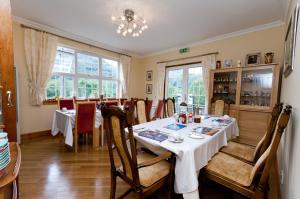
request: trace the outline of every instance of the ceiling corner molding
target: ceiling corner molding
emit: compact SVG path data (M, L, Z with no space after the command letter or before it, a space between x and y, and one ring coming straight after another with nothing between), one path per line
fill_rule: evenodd
M205 39L197 42L189 43L185 45L174 47L168 49L153 53L145 54L147 55L142 56L142 58L152 57L158 55L176 51L181 48L184 47L191 47L198 46L206 44L211 43L225 39L239 36L254 32L256 32L272 28L284 25L286 23L282 20L278 20L273 22L265 24L255 26L237 31L221 35Z
M26 19L18 16L13 16L13 21L14 21L21 24L44 31L55 34L56 35L74 40L80 42L86 43L86 44L101 48L101 49L106 50L104 49L115 51L119 53L123 53L128 54L134 57L141 58L141 56L118 48L113 47L97 41L89 39L85 37L80 36L72 33L61 30L50 26L38 23L31 20Z

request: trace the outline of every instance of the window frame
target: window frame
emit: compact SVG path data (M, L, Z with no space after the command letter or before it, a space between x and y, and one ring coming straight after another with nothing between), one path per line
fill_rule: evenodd
M183 70L182 79L182 96L183 101L188 101L189 94L188 90L189 70L191 68L196 68L198 67L202 69L203 65L200 63L196 64L184 64L179 66L169 67L166 68L165 86L165 91L164 89L165 97L169 97L168 94L169 84L169 79L168 72L175 70ZM199 95L199 97L203 97L206 98L206 96L204 95ZM199 104L200 107L205 107L205 105Z
M120 84L121 83L120 78L120 60L117 58L104 55L96 54L98 53L91 52L76 48L76 47L65 45L61 43L57 44L57 48L59 47L68 48L74 50L74 59L75 68L74 73L58 72L53 72L52 71L51 76L55 75L59 76L63 76L72 77L73 79L73 92L75 95L77 99L86 99L86 97L83 97L79 98L78 95L78 80L79 78L90 79L97 79L99 83L99 98L101 94L102 96L102 80L109 80L116 81L117 83L116 94L116 98L120 97L121 92L122 94L121 88L122 88ZM99 75L83 74L78 73L78 61L77 59L78 53L90 56L97 57L99 62ZM106 59L114 61L118 62L117 63L117 77L115 78L111 77L106 77L102 76L102 59ZM58 97L63 97L65 96L65 92L64 81L62 81L62 86L60 89L60 96ZM46 94L46 100L52 101L56 96L52 98L47 98ZM47 95L47 91L48 87L47 87L45 92L46 92Z

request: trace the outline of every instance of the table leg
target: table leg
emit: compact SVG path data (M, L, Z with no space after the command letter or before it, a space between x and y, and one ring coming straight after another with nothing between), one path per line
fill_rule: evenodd
M99 132L99 128L94 128L93 133L93 148L98 148L99 146L99 139L100 133Z

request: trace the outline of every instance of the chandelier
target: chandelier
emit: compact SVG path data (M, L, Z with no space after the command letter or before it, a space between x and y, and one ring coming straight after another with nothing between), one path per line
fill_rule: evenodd
M119 17L112 16L111 18L114 23L118 25L117 32L118 34L122 34L125 38L127 35L132 35L132 37L136 37L140 36L143 32L143 31L147 29L148 27L146 23L146 20L141 17L137 16L134 12L134 11L130 9L125 9L123 15Z

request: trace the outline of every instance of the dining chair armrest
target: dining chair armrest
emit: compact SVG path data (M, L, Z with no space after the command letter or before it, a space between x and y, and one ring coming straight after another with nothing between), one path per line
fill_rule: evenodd
M164 153L148 161L143 162L139 164L138 163L138 168L140 168L150 166L164 160L166 160L166 159L171 157L172 155L172 153L170 152L164 152Z

